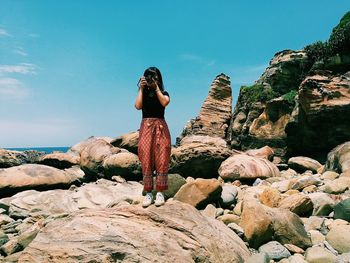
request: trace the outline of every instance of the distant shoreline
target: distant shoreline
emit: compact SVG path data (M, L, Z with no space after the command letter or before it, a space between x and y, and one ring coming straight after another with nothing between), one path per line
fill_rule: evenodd
M55 151L66 152L71 147L27 147L19 148L15 147L13 148L4 148L2 149L10 150L21 151L34 150L39 151L47 153L45 154L51 153Z

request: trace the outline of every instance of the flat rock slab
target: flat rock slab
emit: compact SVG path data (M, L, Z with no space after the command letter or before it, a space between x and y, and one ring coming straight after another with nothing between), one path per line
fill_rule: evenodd
M174 200L168 200L163 206L159 207L152 205L146 208L142 208L141 204L135 205L128 204L110 208L88 209L75 212L66 217L56 219L50 222L40 231L36 237L23 251L19 258L19 262L77 262L81 263L86 262L182 262L243 262L251 254L242 240L231 230L220 221L204 216L191 205Z

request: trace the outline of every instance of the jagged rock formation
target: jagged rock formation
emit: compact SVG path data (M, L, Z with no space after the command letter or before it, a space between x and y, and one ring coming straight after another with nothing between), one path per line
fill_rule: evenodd
M202 106L198 116L187 123L183 130L181 135L176 138L176 145L180 144L181 139L188 135L208 135L214 137L226 138L226 134L229 123L231 118L232 108L232 93L231 89L230 78L222 73L217 75L212 83L210 88L209 93Z

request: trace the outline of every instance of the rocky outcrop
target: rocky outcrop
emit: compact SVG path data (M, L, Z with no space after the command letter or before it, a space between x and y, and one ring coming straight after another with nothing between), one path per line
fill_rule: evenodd
M222 73L216 76L210 87L209 93L202 106L200 110L199 114L195 119L191 119L186 125L183 130L181 135L176 138L176 145L179 145L181 140L185 137L189 135L205 135L222 138L226 138L227 129L231 118L232 108L232 93L231 89L230 78Z
M251 254L244 243L234 232L230 230L221 222L204 216L190 205L173 200L158 208L154 206L145 209L138 205L124 205L112 208L88 209L74 213L66 217L60 218L48 223L37 235L33 241L27 246L18 258L19 262L45 262L63 260L67 262L171 262L233 262L242 263Z
M56 153L52 153L41 156L39 160L38 161L39 164L42 164L54 167L61 169L63 169L71 167L75 165L79 165L80 163L80 156L74 155L76 154L58 152Z
M344 143L339 145L335 147L332 151L328 153L327 158L327 160L325 164L324 170L328 171L329 170L334 171L339 173L346 172L350 170L350 142L346 142Z
M298 93L298 103L292 113L292 118L286 127L288 151L290 156L298 154L320 159L326 155L330 150L339 144L350 140L350 121L348 117L350 114L350 72L342 75L335 75L331 72L327 71L323 71L307 77L301 84Z

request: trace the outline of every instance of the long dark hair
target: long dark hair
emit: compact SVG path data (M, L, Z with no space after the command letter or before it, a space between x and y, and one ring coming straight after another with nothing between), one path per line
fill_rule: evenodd
M161 91L164 91L164 86L161 73L159 69L156 67L153 66L148 68L144 71L144 75L145 77L149 75L153 76L157 75L158 85Z

